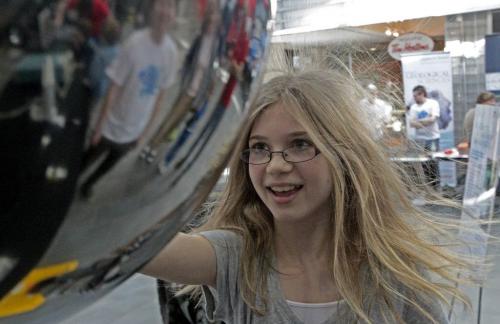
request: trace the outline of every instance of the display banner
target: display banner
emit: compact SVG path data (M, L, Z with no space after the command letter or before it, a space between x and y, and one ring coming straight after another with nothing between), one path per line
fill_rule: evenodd
M463 205L462 220L467 221L484 220L490 220L495 202L497 181L497 162L499 154L499 131L496 129L499 127L500 107L488 105L475 105L473 132L471 141L463 201ZM471 253L478 257L483 258L486 256L487 248L487 233L489 230L488 226L482 226L476 225L478 230L471 235L469 231L466 232L462 231L461 234L465 241L471 242Z
M500 38L500 34L493 34L491 35L486 35L485 40L485 65L486 87L487 90L495 93L500 96Z
M440 110L440 116L438 121L440 132L439 146L441 151L455 146L454 135L453 102L452 66L450 53L446 52L432 52L421 54L402 54L401 60L402 64L405 104L409 108L414 102L412 89L419 84L425 87L429 98L436 100L439 104ZM439 161L440 185L442 186L456 187L456 167L455 162L449 161ZM406 118L407 137L415 139L415 129L409 126L409 118Z
M494 202L495 194L490 192L495 190L495 177L492 172L496 161L498 158L498 143L496 143L496 134L497 122L500 117L500 107L488 105L476 105L474 116L474 123L468 162L464 196L464 209L467 210L469 215L475 218L482 219L489 216L490 208ZM490 193L488 197L484 195Z
M498 175L500 151L500 107L488 105L477 105L474 114L474 121L465 186L461 219L466 226L462 227L459 232L460 241L467 243L462 253L473 257L477 263L477 267L470 279L481 281L486 279L487 272L484 266L488 253L488 241L491 223L488 222L493 218L496 195L496 189L498 185ZM465 289L473 305L473 312L480 317L483 287L478 290ZM470 318L466 320L457 319L452 323L471 323ZM480 221L485 221L481 225Z

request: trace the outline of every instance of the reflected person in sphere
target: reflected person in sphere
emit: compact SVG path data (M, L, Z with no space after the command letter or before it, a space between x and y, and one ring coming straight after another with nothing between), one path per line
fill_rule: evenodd
M121 27L116 19L110 19L104 24L102 35L98 41L90 40L89 43L93 49L94 53L89 68L89 75L90 85L92 92L93 99L97 102L103 98L106 94L109 86L109 80L106 76L106 68L112 63L118 52Z
M106 71L111 82L91 140L91 146L84 155L82 170L84 170L102 155L107 154L104 160L83 184L80 191L83 197L91 197L93 185L118 162L120 158L137 145L142 143L146 134L151 127L162 106L163 100L166 95L166 89L173 84L177 67L177 50L174 42L168 33L171 24L175 16L175 0L154 0L151 5L150 20L150 27L137 31L130 36L116 58Z
M56 41L64 43L69 42L74 50L77 57L83 59L86 64L89 64L93 56L92 49L86 43L89 39L98 40L102 35L102 30L106 23L111 20L115 20L106 0L59 0L57 4L54 19L54 26L56 31L54 36Z
M442 246L435 245L434 238L446 231L438 223L429 221L430 216L412 206L405 180L374 140L363 121L364 115L359 104L361 98L353 96L354 81L339 73L310 68L304 71L284 73L261 86L250 109L250 117L232 151L228 184L204 225L194 233L177 235L141 272L168 281L198 286L185 288L200 293L208 318L229 323L290 323L294 324L345 323L448 323L440 304L452 296L463 300L465 296L456 289L456 273L467 263ZM440 279L436 284L434 276Z
M114 19L111 17L112 13L106 0L60 0L58 3L55 19L55 23L58 28L62 25L66 15L69 16L66 18L77 24L86 35L91 37L98 38L101 34L102 29L108 19Z
M148 163L152 163L155 159L158 153L159 146L163 143L168 143L177 136L174 135L176 128L180 129L179 125L185 119L190 120L186 116L190 113L192 118L196 118L197 114L206 103L207 99L212 91L215 75L212 65L216 57L219 44L219 32L220 16L219 9L215 1L209 1L207 5L205 16L206 17L201 26L201 33L196 37L187 54L183 66L182 71L181 92L175 101L167 118L143 150L140 157L145 159Z
M184 170L184 172L192 166L220 124L223 120L224 116L232 107L231 103L234 93L237 88L242 92L242 97L248 83L244 73L248 58L249 48L248 30L250 26L247 22L247 18L253 16L254 12L254 7L250 6L243 0L238 0L236 5L233 9L233 14L223 46L227 52L221 65L225 67L229 73L229 77L224 86L218 102L215 108L211 113L201 130L197 135L187 152L175 162L174 170ZM163 162L158 166L161 174L168 172L168 166L173 160L177 158L178 146L174 145L167 153Z

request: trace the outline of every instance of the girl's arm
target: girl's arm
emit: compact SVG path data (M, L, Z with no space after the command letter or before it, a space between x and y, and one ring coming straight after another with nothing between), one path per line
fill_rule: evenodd
M202 285L216 286L216 257L215 252L209 241L201 236L178 233L170 242L167 246L140 271L143 274L171 282L183 284Z

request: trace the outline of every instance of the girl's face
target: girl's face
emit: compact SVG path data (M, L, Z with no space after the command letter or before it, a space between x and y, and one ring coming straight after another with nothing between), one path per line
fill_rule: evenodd
M309 221L314 219L325 220L329 218L329 200L331 196L332 185L329 167L326 159L320 154L308 161L297 163L292 163L285 161L281 153L273 153L270 163L255 165L249 164L249 173L252 184L260 198L273 215L275 222L299 222L305 220ZM314 145L304 129L284 108L280 102L269 107L256 119L249 136L249 148L264 149L272 151L280 151L293 147L302 149Z

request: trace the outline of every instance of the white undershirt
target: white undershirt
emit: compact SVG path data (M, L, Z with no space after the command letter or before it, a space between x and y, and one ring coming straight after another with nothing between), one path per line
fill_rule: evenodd
M294 313L303 323L308 324L320 324L324 322L330 318L335 311L338 305L338 301L323 303L303 303L287 300L285 300Z

